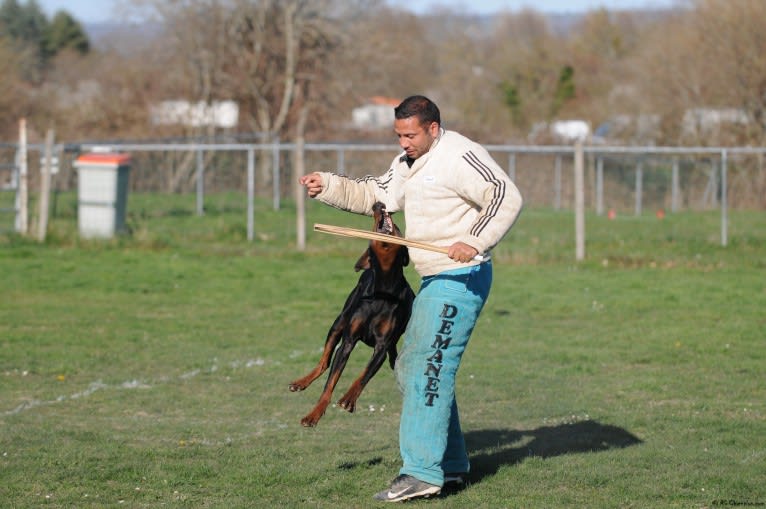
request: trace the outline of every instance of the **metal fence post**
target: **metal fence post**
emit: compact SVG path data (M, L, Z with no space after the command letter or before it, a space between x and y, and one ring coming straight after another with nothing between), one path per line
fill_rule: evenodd
M516 181L516 155L514 152L510 152L512 153L509 153L509 162L508 160L509 168L508 173L511 180L515 183Z
M337 168L338 174L343 175L345 175L345 151L342 149L338 149L337 152Z
M41 162L40 172L41 172L39 211L37 238L39 242L44 242L46 238L48 225L50 197L51 178L54 152L54 140L55 134L52 128L47 130L44 149L44 155Z
M16 210L15 227L15 231L25 236L28 232L28 203L29 199L28 188L28 162L27 129L26 118L21 118L19 124L19 146L17 154L18 180L15 205Z
M721 243L723 247L726 247L728 242L728 211L727 188L727 151L722 149L721 156Z
M680 206L680 184L679 165L678 158L674 158L673 162L672 171L672 189L671 206L671 210L674 214L679 210Z
M247 150L247 240L251 242L254 238L254 207L255 185L255 155L253 147Z
M636 166L635 183L635 215L640 216L642 212L642 197L643 175L643 162L639 161Z
M197 190L196 203L197 215L201 216L204 215L204 170L203 151L197 148L196 157L197 173L196 192Z
M574 162L575 198L575 227L576 249L576 260L581 262L585 257L585 193L584 188L585 184L584 171L584 154L582 142L578 141L575 146Z
M275 211L280 209L280 186L281 188L280 179L280 142L278 137L275 137L272 147L272 154L273 190L273 208Z
M603 193L603 157L598 157L596 164L596 214L600 216L603 215L604 206Z
M715 161L711 159L710 164L710 168L707 185L704 194L703 194L701 206L706 208L710 202L715 207L718 197L718 171L716 170Z
M293 188L295 192L296 224L296 246L298 251L302 252L306 250L306 205L305 207L306 196L303 186L299 183L299 179L305 175L305 138L301 129L299 129L299 133L296 137L295 141L294 156L294 165L295 171L293 177ZM307 110L302 110L301 120L305 122L307 115Z
M554 184L554 208L557 212L561 207L561 163L562 158L561 155L557 155L555 161Z

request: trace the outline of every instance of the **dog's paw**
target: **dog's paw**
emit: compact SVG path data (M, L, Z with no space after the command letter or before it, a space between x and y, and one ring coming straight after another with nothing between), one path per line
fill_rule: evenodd
M350 413L353 413L355 410L355 406L356 400L354 399L347 399L345 397L338 401L338 406L339 406Z
M315 427L319 421L319 417L314 416L313 414L310 414L301 419L301 425L304 427Z
M289 390L292 392L296 392L304 390L307 386L294 382L289 384Z

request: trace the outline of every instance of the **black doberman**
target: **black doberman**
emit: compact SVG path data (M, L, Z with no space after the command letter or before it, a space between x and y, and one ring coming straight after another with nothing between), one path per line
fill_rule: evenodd
M332 359L332 364L326 384L317 404L301 421L302 426L312 427L316 425L327 409L334 389L352 351L359 340L373 348L372 357L361 374L351 385L348 391L338 402L339 406L350 412L354 412L357 399L368 382L378 371L388 354L389 364L393 370L397 355L396 344L405 329L410 317L414 293L404 275L404 267L410 262L407 247L381 241L373 240L366 251L355 264L355 271L363 270L357 284L348 297L339 315L329 330L323 352L318 364L309 374L292 382L289 386L291 391L302 391L327 370ZM400 229L394 224L383 203L378 202L373 205L374 231L401 237Z

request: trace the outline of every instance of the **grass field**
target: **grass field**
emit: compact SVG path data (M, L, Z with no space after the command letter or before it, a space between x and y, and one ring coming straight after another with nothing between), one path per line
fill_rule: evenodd
M306 252L294 251L295 214L288 203L279 213L259 201L256 216L257 240L247 243L241 196L210 197L205 218L192 214L194 197L166 196L160 213L154 196L130 196L130 236L102 243L76 240L73 202L61 201L46 244L0 235L0 506L10 508L188 507L193 508L376 508L370 496L387 485L399 468L397 433L400 399L391 371L384 367L364 392L354 415L332 407L314 430L298 424L317 400L324 378L302 393L289 393L288 383L315 366L328 328L357 277L351 268L366 242L310 233ZM718 212L609 219L588 215L587 261L574 263L573 215L534 208L524 211L514 230L495 251L495 284L458 376L458 397L473 468L470 487L457 494L408 504L418 508L691 508L766 506L766 228L763 212L731 212L729 247L720 247ZM309 221L367 228L368 220L309 203ZM367 361L370 349L360 344L338 386L336 400Z

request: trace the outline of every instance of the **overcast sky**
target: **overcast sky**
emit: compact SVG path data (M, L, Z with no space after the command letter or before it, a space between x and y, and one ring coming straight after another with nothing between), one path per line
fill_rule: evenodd
M516 11L525 7L531 7L539 11L564 13L569 12L581 12L602 7L610 9L637 8L650 8L667 7L678 3L678 0L388 0L389 4L407 8L420 14L435 6L443 6L464 11L471 14L484 14L507 10ZM113 8L118 4L119 0L37 0L39 4L50 17L59 9L65 9L78 20L85 23L90 23L110 20L118 17Z

